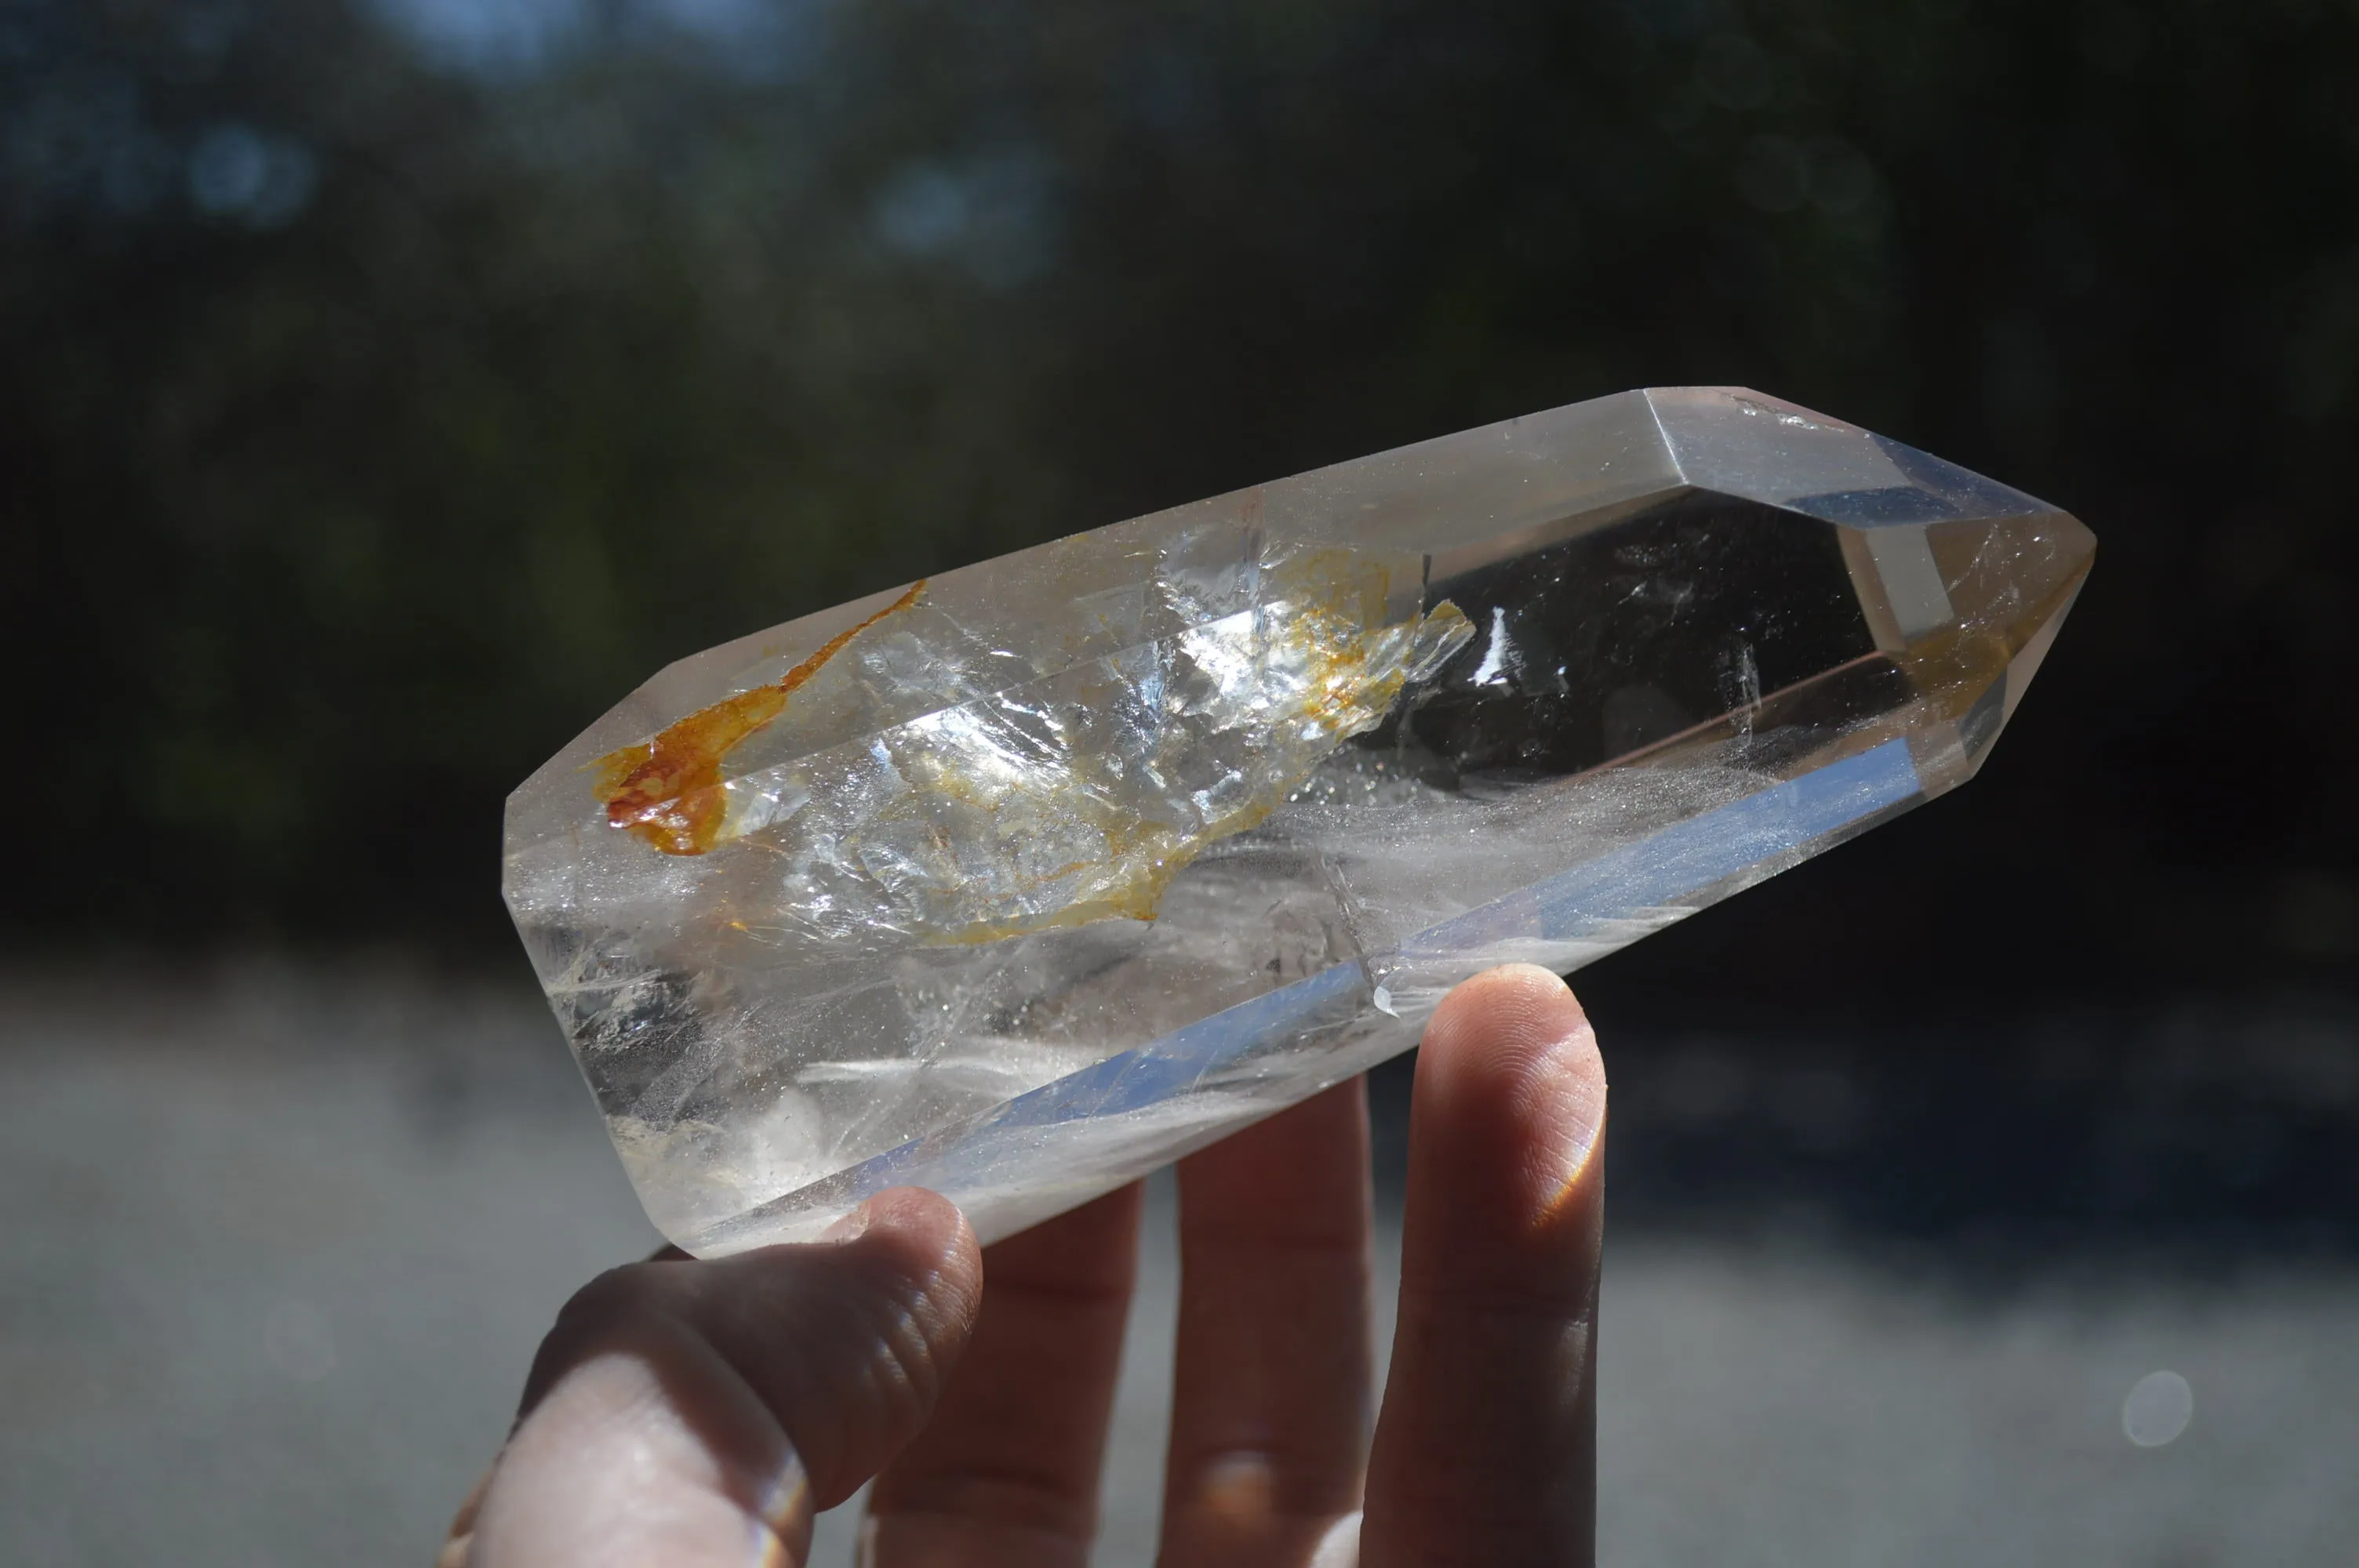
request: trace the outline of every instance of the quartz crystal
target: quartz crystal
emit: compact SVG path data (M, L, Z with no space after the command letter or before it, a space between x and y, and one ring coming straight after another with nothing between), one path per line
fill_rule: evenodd
M679 1246L706 1256L810 1236L873 1191L919 1184L959 1201L986 1241L1073 1206L1407 1048L1451 984L1508 959L1569 971L1964 781L2013 711L2089 568L2093 537L2055 507L1852 426L1741 389L1683 388L1626 393L1415 445L1021 551L745 637L668 667L534 774L508 803L504 889L514 917L651 1218Z

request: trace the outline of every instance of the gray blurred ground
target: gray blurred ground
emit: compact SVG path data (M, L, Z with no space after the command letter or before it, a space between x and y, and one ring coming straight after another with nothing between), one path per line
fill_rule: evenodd
M147 964L11 976L0 989L0 1076L14 1116L0 1163L0 1561L10 1563L421 1564L502 1431L536 1338L575 1284L654 1245L552 1026L531 996L386 965L322 969L250 965L158 975ZM2359 1523L2359 1280L2348 1248L2256 1247L2223 1227L2215 1267L2132 1260L2067 1243L2012 1253L1977 1234L1964 1266L1925 1266L1938 1242L1888 1248L1763 1191L1760 1223L1702 1225L1649 1196L1656 1127L1695 1126L1697 1090L1655 1093L1639 1068L1617 1081L1615 1172L1637 1172L1608 1259L1601 1412L1603 1555L1613 1564L1914 1563L2318 1564L2351 1561ZM1103 1563L1150 1561L1173 1279L1168 1190L1159 1188L1109 1477ZM2167 1368L2192 1386L2193 1422L2168 1446L2139 1448L2124 1434L2124 1399L2143 1376ZM846 1525L829 1519L821 1562L845 1562ZM2317 1060L2359 1060L2338 1034Z

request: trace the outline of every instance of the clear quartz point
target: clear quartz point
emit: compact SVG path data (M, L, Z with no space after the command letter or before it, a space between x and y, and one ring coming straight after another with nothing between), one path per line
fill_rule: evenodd
M810 1237L871 1192L918 1184L953 1197L987 1241L1068 1208L1409 1047L1447 987L1500 961L1571 970L1964 781L2012 713L2091 565L2093 535L2056 507L1842 422L1741 389L1632 391L1415 445L1047 544L790 622L673 664L606 715L516 791L506 817L505 896L651 1218L678 1245L704 1256Z

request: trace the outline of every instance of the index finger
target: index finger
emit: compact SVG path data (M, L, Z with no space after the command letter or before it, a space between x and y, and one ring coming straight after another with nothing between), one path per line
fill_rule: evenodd
M1594 1326L1603 1218L1603 1067L1585 1016L1560 979L1538 968L1514 965L1468 980L1442 1001L1426 1033L1413 1098L1400 1304L1392 1368L1370 1461L1360 1561L1367 1567L1471 1563L1507 1568L1585 1564L1594 1561Z

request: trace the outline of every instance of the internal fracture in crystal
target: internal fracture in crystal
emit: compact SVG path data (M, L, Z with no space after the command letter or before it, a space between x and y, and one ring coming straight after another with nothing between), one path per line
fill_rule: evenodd
M870 1191L909 1181L948 1192L990 1238L1073 1205L1408 1046L1450 983L1511 957L1569 970L1968 778L2019 699L2086 572L2094 541L2056 508L1866 432L1756 394L1709 387L1625 394L1372 457L1020 552L728 643L665 670L528 780L510 802L505 887L512 911L651 1216L681 1246L710 1254L810 1235Z
M1210 843L1252 827L1285 801L1343 741L1380 723L1407 682L1427 678L1472 633L1451 604L1385 624L1390 573L1406 563L1331 547L1264 553L1260 601L1161 641L1135 643L1049 676L917 717L854 743L726 784L719 776L731 752L782 714L790 697L872 625L918 602L919 588L835 638L781 678L707 707L598 764L609 819L668 854L693 854L756 834L766 884L756 922L739 906L734 929L767 942L869 945L879 939L973 943L1110 918L1154 919L1164 886ZM1152 589L1167 597L1184 588L1158 578Z

